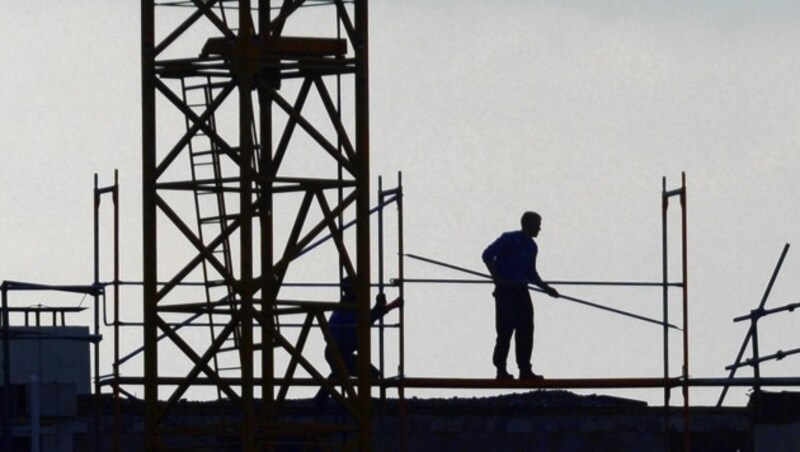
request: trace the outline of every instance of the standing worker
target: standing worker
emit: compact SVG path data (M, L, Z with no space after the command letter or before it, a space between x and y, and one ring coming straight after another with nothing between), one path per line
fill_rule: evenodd
M531 297L528 288L528 283L536 284L552 297L559 297L558 291L541 280L536 268L536 262L538 247L533 238L538 236L541 228L541 217L537 212L527 211L521 216L521 229L504 233L484 250L482 259L491 275L494 282L496 341L493 354L493 363L497 370L496 379L509 380L514 378L507 370L506 365L512 334L515 338L515 350L520 379L543 379L541 375L532 372L531 359L533 345L534 313Z

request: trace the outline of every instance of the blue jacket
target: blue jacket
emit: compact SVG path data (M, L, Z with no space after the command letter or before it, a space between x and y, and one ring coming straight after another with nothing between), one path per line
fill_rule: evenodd
M357 328L358 314L356 309L341 308L333 311L329 320L329 324L333 338L343 355L349 354L355 351L358 347ZM387 313L386 307L380 306L374 306L370 312L370 321L373 323L378 319Z
M495 262L495 275L501 282L521 284L533 283L537 285L541 283L541 279L536 269L536 260L538 252L538 247L535 241L521 229L504 233L486 248L481 256L484 263Z

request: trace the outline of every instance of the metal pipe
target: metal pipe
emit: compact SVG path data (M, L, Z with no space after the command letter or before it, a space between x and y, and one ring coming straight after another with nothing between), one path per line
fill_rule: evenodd
M758 317L759 319L768 315L785 311L793 311L797 308L800 307L800 303L793 303L778 308L768 309L757 309L751 310L750 314L737 317L733 319L734 322L738 322Z
M114 175L114 182L112 199L114 211L114 233L113 240L114 254L113 273L114 317L114 361L113 370L115 379L119 379L119 369L117 364L120 354L120 332L119 328L120 292L120 287L119 283L120 275L120 249L119 202L119 172L115 168ZM119 384L115 381L113 386L114 412L114 426L115 430L114 443L114 451L121 451L121 427L122 423L121 418L121 410Z
M114 352L114 360L112 366L118 378L119 344L119 221L118 189L119 183L118 170L114 170L114 185L101 188L98 183L99 179L97 173L94 174L94 282L93 287L100 287L100 208L103 194L112 194L113 212L113 277L114 307L114 320L113 324L114 338L113 346ZM114 450L120 450L120 413L118 385L112 385L114 397ZM99 340L94 342L94 382L95 394L98 398L101 393ZM95 322L94 337L100 337L100 292L96 291L93 296L95 304L94 320ZM105 312L105 295L103 291L103 307Z
M499 380L492 378L476 379L472 378L409 377L398 379L373 380L374 386L439 389L443 388L464 389L510 389L525 388L596 389L605 388L634 389L661 388L665 386L676 387L683 385L682 378L663 379L659 377L609 378L549 378L541 380ZM715 378L691 378L686 383L691 387L718 387L724 385L735 387L751 387L756 383L756 378ZM759 382L762 386L777 387L800 387L800 377L764 377ZM201 386L216 386L221 381L229 385L241 385L241 378L218 378L198 377L191 384ZM276 384L281 385L291 382L292 385L298 386L319 387L319 381L313 378L300 378L286 379L275 379ZM126 385L141 385L146 381L145 377L122 376L120 381ZM186 380L181 377L162 377L161 382L166 385L178 385ZM262 379L256 379L257 384ZM336 383L335 379L330 381Z
M555 280L544 280L549 285L601 286L640 287L657 287L662 288L665 284L661 282L627 281L577 281ZM400 283L440 284L493 284L493 281L484 279L479 280L471 279L443 278L390 278L390 284L397 285ZM682 283L667 283L667 286L674 287L681 287Z
M690 400L690 395L688 382L689 374L689 319L688 290L688 242L687 219L687 198L686 175L683 171L680 200L681 206L682 248L683 318L683 351L684 359L683 372L684 420L684 448L685 452L689 452L691 445L691 435L690 412L689 408Z
M3 359L3 375L2 398L3 405L2 429L3 450L8 451L12 451L12 424L13 412L11 392L12 390L11 378L10 349L8 297L7 294L7 285L5 281L0 286L0 290L2 301L2 337Z
M94 286L99 284L100 265L99 224L99 211L101 199L101 194L99 191L98 178L98 174L94 173L94 198L93 221L93 260ZM100 389L98 381L100 365L99 344L94 344L93 368L94 382L94 394L99 397L100 393ZM100 315L99 296L94 293L93 297L94 313L93 311L94 330L94 334L99 336L100 320Z
M378 213L378 274L379 296L385 297L384 288L384 212L382 207ZM385 359L384 346L385 342L384 327L384 320L382 315L379 319L379 364L380 378L385 378ZM383 195L383 180L381 176L378 179L378 193L379 205L382 205ZM385 402L386 392L385 388L380 388L380 400Z
M93 234L93 270L94 276L93 285L97 286L99 282L100 266L100 262L99 211L102 193L100 192L98 182L98 174L94 173L94 185ZM99 437L102 411L102 403L100 398L101 390L99 379L100 367L99 340L93 343L93 384L96 408L94 424L94 434ZM93 334L99 337L100 317L100 300L99 296L96 292L93 296L93 315L94 327ZM96 446L94 450L99 451L99 446Z
M666 177L662 177L662 285L662 313L664 325L669 322L669 295L667 283L668 279L668 227L667 216L669 200L666 188ZM663 362L663 378L669 378L669 333L668 329L665 325L662 332ZM671 394L670 388L664 387L664 393L665 421L665 430L668 422L668 414L666 410L669 406Z
M748 359L739 364L735 366L731 365L730 366L726 366L726 370L736 367L751 366L763 362L775 359L776 360L781 360L788 356L800 353L800 348L790 350L786 351L780 350L773 354L765 356L761 356Z
M750 361L753 368L754 376L757 382L760 377L761 377L760 368L759 341L758 340L758 318L754 317L751 322L751 326L753 333L752 337L752 341L753 359ZM756 393L760 391L760 385L756 383L753 388Z
M761 311L764 307L768 298L778 274L779 273L790 246L787 242L782 251L770 278L770 279L757 309ZM729 378L733 378L736 372L738 365L742 358L753 333L752 328L748 330L733 365L729 374ZM722 404L727 393L728 387L724 386L717 403L718 408Z
M327 235L311 243L301 250L297 255L297 258L311 251L329 240L333 239L333 234L327 234ZM379 202L378 206L372 207L369 211L369 215L379 212L387 205L397 200L397 196L392 196L387 201ZM357 219L355 219L340 225L339 232L343 232L351 227L355 226L357 223Z
M384 238L385 221L383 207L378 212L378 293L385 298L385 248L386 244ZM386 378L386 355L385 351L386 341L385 329L386 324L382 315L378 321L379 326L378 333L379 363L380 374L381 378ZM378 202L381 206L385 205L383 201L386 194L383 189L383 177L378 177ZM381 401L386 401L386 388L380 387L380 394Z
M666 325L663 322L636 314L621 310L601 305L573 297L567 296L562 294L559 298L614 313L659 325ZM413 254L405 253L404 255L411 258L436 265L474 275L492 279L490 275L482 273L451 264ZM543 292L543 290L528 284L528 289L538 292ZM680 329L674 325L666 324L669 328Z
M644 378L549 378L542 380L513 380L450 378L409 378L403 379L402 384L409 388L433 388L478 389L519 389L523 388L554 389L637 389L687 386L694 387L716 387L723 385L742 387L752 386L757 380L753 378L741 378L737 379L719 378L697 378L686 380L679 378ZM800 386L800 377L775 377L761 379L761 385L775 387ZM396 386L402 383L397 380L385 380L380 383L389 386Z
M399 309L399 351L398 378L399 384L397 388L401 423L400 427L401 441L400 450L404 452L408 450L407 440L408 420L406 415L405 392L405 362L404 358L405 354L405 330L404 309L405 303L403 303ZM399 285L399 296L401 300L405 300L405 285L402 281L405 279L404 266L404 230L402 173L398 171L397 200L396 206L397 210L398 240L398 275L401 281Z
M341 286L341 282L334 282L330 283L326 282L282 282L281 287L299 287L322 288L337 288ZM177 287L183 286L186 287L202 287L207 283L196 281L198 282L179 282L173 284ZM120 281L120 286L141 286L144 284L139 281ZM112 282L101 282L100 287L114 284ZM172 283L160 282L159 281L158 286L164 286ZM369 287L378 288L378 283L371 283ZM59 290L49 288L46 290ZM91 288L94 286L86 286L85 287ZM15 289L18 290L25 290L23 289Z
M3 283L7 291L57 291L92 295L96 293L102 293L103 290L100 285L53 285L30 283L15 281L4 281Z

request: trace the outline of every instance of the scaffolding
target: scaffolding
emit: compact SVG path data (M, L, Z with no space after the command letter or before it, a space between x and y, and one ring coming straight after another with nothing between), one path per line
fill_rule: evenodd
M728 379L733 380L737 371L743 367L751 367L753 371L753 391L756 397L761 390L764 379L761 375L760 366L762 362L773 360L781 360L789 356L800 353L800 348L795 348L787 351L779 350L772 354L764 356L760 355L758 322L767 316L785 312L793 312L796 308L800 307L800 303L792 303L780 307L769 309L765 307L790 247L788 243L784 246L757 308L751 310L749 314L733 318L734 322L750 321L750 324L742 344L733 364L725 367L729 372ZM717 407L722 406L730 385L724 384L717 403ZM743 360L748 344L751 349L751 357Z
M736 321L751 321L751 328L727 379L690 378L687 206L686 175L677 189L668 190L666 178L662 179L662 282L550 281L550 285L607 285L660 287L663 295L662 319L654 319L564 295L566 300L663 327L663 374L652 378L574 378L503 381L484 379L414 377L405 374L404 310L396 323L377 323L379 376L371 375L371 327L369 315L374 288L381 297L391 289L403 300L407 283L472 283L476 280L441 280L405 278L405 260L409 258L485 278L483 273L404 251L402 178L388 190L379 179L376 207L370 208L368 42L367 0L264 0L142 1L143 206L143 281L127 282L120 280L118 178L107 188L94 183L94 283L88 286L43 286L5 282L2 286L2 336L7 355L9 314L17 311L7 303L8 290L77 290L94 296L94 337L100 339L100 312L107 313L106 287L113 288L113 319L102 323L114 331L112 374L100 375L99 347L95 341L93 367L95 394L111 386L115 402L116 449L120 449L119 404L122 397L135 398L128 387L144 387L146 449L161 450L207 446L270 450L282 444L372 450L373 387L383 401L389 389L396 390L402 417L407 388L581 389L592 388L663 388L665 423L673 389L682 389L684 450L690 450L690 387L795 386L800 378L761 378L758 363L800 353L798 349L762 356L758 349L758 321L767 315L792 310L799 304L768 310L763 305L788 248L787 244L760 307ZM336 356L333 374L315 365L306 348L312 335L336 349L326 314L341 306L329 293L320 300L292 288L337 287L345 275L353 280L357 297L358 375L347 374L342 356ZM285 402L295 387L321 387L345 414L334 422L299 423L282 415ZM180 403L196 388L213 389L218 399L232 402L236 415L221 413L217 423L183 426L174 419ZM100 279L100 204L109 193L114 203L113 281ZM681 274L679 281L670 281L668 209L674 197L680 202ZM143 320L123 320L120 289L125 285L141 286ZM385 207L396 205L396 275L388 278ZM670 329L682 332L682 365L678 376L672 370L669 345ZM121 339L125 326L143 331L143 345L123 354ZM387 369L386 333L390 328L397 331L396 375ZM681 322L670 323L670 289L681 289ZM143 372L125 375L122 367L143 355ZM371 214L377 215L377 262L373 261ZM752 366L754 378L733 378L737 368ZM741 362L746 345L752 340L753 356ZM311 276L326 283L301 282ZM315 263L302 258L314 251Z
M296 353L304 355L289 363L283 375L272 378L277 392L274 402L278 416L291 388L319 387L328 392L345 410L349 409L346 398L351 396L357 382L341 370L323 378L323 370L305 377L295 375L299 362L311 363L311 355L320 355L320 350L306 351L303 346L313 329L320 329L326 337L331 335L328 320L322 313L336 308L335 304L320 302L313 315L301 310L287 310L282 317L290 320L281 322L280 328L287 337L290 330L297 331ZM120 357L120 328L142 329L146 323L127 320L120 317L119 286L142 286L141 281L119 281L116 264L114 280L99 286L114 286L113 320L104 326L114 328L114 357L111 374L100 376L100 386L111 386L114 396L114 431L121 431L120 409L121 397L136 399L131 388L144 386L144 378L127 374L122 370L146 351L144 346L137 347ZM385 209L396 205L396 230L398 234L392 244L398 261L394 267L402 280L403 272L402 252L403 247L402 226L402 175L398 173L398 186L384 190L382 177L379 179L378 202L368 213L376 218L378 265L377 280L369 285L378 292L376 299L385 298L387 291L395 291L401 299L404 295L404 285L396 278L386 279L384 270L388 246L384 237L388 228ZM370 386L378 388L381 402L387 398L387 389L397 389L399 400L403 400L404 348L403 310L401 306L398 322L380 323L374 327L378 335L379 376ZM294 427L282 425L284 431L269 439L268 444L277 445L290 443L294 444L340 446L352 441L353 436L359 433L347 428L346 418L342 426L305 422ZM384 338L386 330L396 330L399 350L396 354L397 374L387 368ZM201 321L204 313L197 313L185 321L169 324L176 330L195 328L212 327L216 324L212 320ZM339 282L284 282L285 287L308 289L324 287L339 287ZM309 244L300 251L300 255L311 253L328 242L336 240L335 234L328 234ZM203 281L183 281L178 286L201 288L208 284ZM338 233L343 233L356 225L355 220L338 225ZM197 377L194 384L213 386L214 381L207 377ZM181 379L172 377L163 377L164 384L179 384ZM100 214L95 212L95 239L97 244ZM107 192L117 193L119 188L116 184L105 191L96 189L96 195ZM233 422L237 417L220 414L220 422ZM115 240L113 262L119 262L119 249ZM304 435L307 430L315 434L314 438L296 439ZM110 301L104 298L102 309L105 312ZM167 334L160 334L157 341L168 340ZM115 220L114 236L118 237L119 231ZM219 431L212 431L209 436L219 435ZM296 317L300 317L300 322L291 322ZM200 443L214 444L208 439ZM99 263L99 255L94 260ZM288 302L296 306L298 302ZM119 441L119 434L114 441Z
M794 310L800 303L767 310L764 306L790 246L785 246L759 306L748 315L735 318L737 322L751 320L751 328L734 365L726 367L732 373L726 378L690 378L688 371L688 301L686 280L688 263L687 252L686 178L682 174L681 187L667 191L665 178L662 185L662 210L663 280L659 282L635 281L548 281L551 285L612 286L661 288L663 293L663 319L650 318L569 296L563 296L566 300L606 312L661 326L665 330L663 350L663 377L624 378L550 378L543 380L523 380L501 381L493 379L453 378L432 378L405 375L404 316L401 308L398 322L377 324L380 377L370 384L379 390L381 400L386 399L388 389L397 390L399 416L402 424L405 413L405 390L415 388L487 389L607 389L660 388L664 390L665 431L670 431L670 392L679 387L683 394L683 426L684 450L689 450L691 445L689 392L691 387L723 387L720 404L728 387L752 387L757 391L766 386L797 386L800 379L792 377L762 377L758 370L759 363L771 359L779 359L800 352L796 350L782 351L766 356L759 356L757 321L767 315ZM377 279L369 284L382 295L389 289L396 289L403 298L406 284L453 284L492 283L488 275L459 266L404 251L403 224L403 198L402 175L398 174L398 186L384 190L382 177L378 182L377 203L368 213L377 217ZM667 267L669 263L667 218L668 202L673 196L680 199L681 281L670 281ZM126 385L141 385L142 379L120 376L118 367L144 351L143 346L123 357L118 356L118 326L134 326L140 328L145 325L122 321L117 315L119 304L115 294L114 322L115 332L114 374L104 382L113 387L117 398L122 394L132 397L129 391L122 389ZM405 259L423 262L481 278L479 279L429 279L405 277ZM385 269L387 256L385 209L393 204L396 208L396 276L387 278ZM326 383L312 377L298 377L289 372L283 377L272 380L280 392L275 401L282 404L290 387L327 387ZM387 329L398 329L397 374L393 376L386 371L384 334ZM669 367L669 331L681 331L683 359L680 375L674 375ZM669 289L681 289L681 327L670 323ZM324 317L316 322L282 323L284 329L301 329L300 335L307 337L312 327L326 328ZM334 238L334 234L327 234L308 244L299 254L311 253ZM734 378L735 370L748 365L754 369L753 378ZM119 193L115 174L115 185L105 189L95 188L96 200L104 193ZM288 287L336 286L337 283L287 283ZM110 284L118 288L121 283L118 279L118 245L115 238L115 279ZM742 362L743 353L752 336L753 356ZM343 232L357 224L354 220L338 224L338 231ZM334 391L332 386L344 383L342 379L328 378L329 390ZM207 284L201 281L180 284L202 286ZM118 218L118 208L115 204L115 223ZM345 394L353 388L344 388L340 394ZM319 446L321 440L318 436L314 441ZM208 378L200 383L212 384ZM188 324L175 324L180 329ZM117 225L113 236L118 237Z
M692 378L688 376L688 362L683 362L680 375L674 375L669 368L664 368L664 377L638 378L551 378L543 380L500 381L493 379L456 378L433 378L405 375L404 318L401 308L398 322L377 324L380 377L371 381L370 387L378 390L382 401L386 398L388 390L397 390L399 417L402 426L405 414L405 390L415 388L508 389L543 389L660 388L665 391L665 423L672 417L668 396L671 390L680 388L683 392L683 423L684 451L691 445L688 393L692 387L752 387L757 393L763 387L787 387L800 385L800 379L793 377L762 377L758 364L767 360L778 360L800 352L795 349L761 356L758 346L758 321L769 315L793 311L800 303L769 309L764 306L789 249L788 243L784 248L759 306L747 315L736 317L735 322L750 321L751 327L736 362L726 368L732 372L727 378ZM120 398L134 398L130 386L143 387L145 378L125 374L121 369L146 350L143 346L121 356L121 329L129 326L141 331L145 323L121 319L120 287L128 285L142 286L141 282L121 281L119 277L119 188L116 171L113 186L100 187L95 176L94 203L95 282L91 285L55 286L7 281L2 284L3 334L5 339L8 314L24 314L25 321L38 323L43 313L53 317L53 323L76 308L22 309L9 304L7 293L14 291L58 290L94 296L94 337L99 338L102 326L113 328L114 356L111 375L99 375L100 359L96 339L93 366L95 392L99 395L101 387L110 387L114 395L116 449L120 449ZM378 263L376 277L369 285L380 294L394 289L403 298L406 283L424 284L445 283L454 284L491 283L484 274L455 265L405 252L403 234L403 198L402 175L398 175L398 185L385 190L382 178L378 180L377 204L367 212L375 221ZM346 399L355 388L356 381L345 375L324 376L321 370L316 375L300 376L295 370L311 360L310 354L318 355L320 350L306 351L302 345L313 329L326 329L327 323L323 313L336 308L331 303L319 302L320 309L315 311L297 309L284 313L285 319L300 318L301 322L283 321L280 329L287 338L289 330L299 331L295 344L299 357L289 364L286 372L273 378L277 418L291 388L325 387L346 413ZM290 443L318 447L328 446L343 447L359 434L349 426L348 415L331 423L280 425L281 430L272 432L265 444L277 445ZM100 199L110 194L113 201L113 280L103 282L100 278ZM404 268L406 259L418 260L482 278L445 280L406 278ZM565 299L609 313L659 325L668 331L679 330L683 333L684 359L688 356L687 315L682 315L681 327L671 324L667 308L663 319L652 319L565 295ZM665 280L661 282L626 281L548 281L554 285L624 286L681 289L684 310L688 305L684 294L685 282ZM353 220L337 224L336 232L321 236L307 244L298 254L302 255L316 253L358 224ZM397 375L387 369L384 335L390 329L396 329L398 334ZM208 311L201 311L183 321L169 324L174 329L206 329L219 325L206 317ZM386 207L396 206L396 240L387 240ZM338 286L338 282L311 283L286 281L284 286L303 289ZM394 245L397 259L392 277L387 277L388 248ZM685 175L678 191L662 190L662 201L673 196L686 197ZM735 370L746 366L753 368L753 378L734 378ZM208 281L181 281L178 286L203 290ZM235 422L240 417L221 414L216 429ZM216 383L212 377L196 377L193 384L213 387ZM175 427L164 434L170 437L194 430ZM686 241L686 214L681 212L682 242ZM161 383L179 385L181 378L164 376ZM752 357L742 360L749 340L752 344ZM298 433L311 427L317 429L312 437ZM207 436L222 435L219 430L211 430ZM169 340L169 334L159 335L159 341ZM381 415L379 410L369 415L374 418ZM681 266L687 266L684 251ZM108 320L108 311L113 311L112 320ZM668 344L665 340L664 353L668 353ZM106 293L113 293L113 298L107 299ZM670 424L665 424L665 431L671 430ZM228 379L239 384L241 379ZM302 303L292 302L293 307Z

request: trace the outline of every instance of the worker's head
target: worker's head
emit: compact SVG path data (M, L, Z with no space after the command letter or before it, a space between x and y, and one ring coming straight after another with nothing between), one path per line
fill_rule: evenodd
M532 237L537 237L541 227L541 217L538 213L531 211L527 211L523 213L520 221L521 223L521 229L527 234Z

